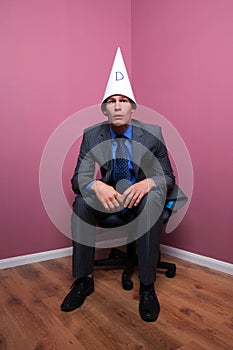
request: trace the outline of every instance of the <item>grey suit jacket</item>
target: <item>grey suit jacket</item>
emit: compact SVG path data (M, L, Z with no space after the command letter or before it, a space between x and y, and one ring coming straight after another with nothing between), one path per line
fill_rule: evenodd
M142 123L132 119L133 130L132 145L132 160L136 181L138 182L146 178L153 178L155 182L159 187L164 196L168 196L174 188L175 183L175 179L162 134L160 126ZM100 168L100 179L107 184L113 184L112 179L113 165L110 129L108 122L104 123L103 122L85 130L84 132L77 163L73 176L71 180L72 188L75 193L84 195L86 187L92 180L96 178L96 173Z

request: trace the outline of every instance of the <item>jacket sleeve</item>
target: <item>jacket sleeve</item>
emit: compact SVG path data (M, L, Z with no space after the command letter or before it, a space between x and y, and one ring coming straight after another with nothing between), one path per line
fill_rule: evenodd
M92 154L91 149L89 145L88 138L88 133L84 132L83 138L81 144L78 158L73 177L71 178L72 189L76 194L80 194L88 185L94 178L95 170L95 161Z
M165 196L172 191L173 187L175 183L175 178L169 157L167 149L162 133L161 127L156 127L156 135L154 144L151 148L151 155L149 163L151 167L151 177L162 192ZM155 135L154 131L153 134Z

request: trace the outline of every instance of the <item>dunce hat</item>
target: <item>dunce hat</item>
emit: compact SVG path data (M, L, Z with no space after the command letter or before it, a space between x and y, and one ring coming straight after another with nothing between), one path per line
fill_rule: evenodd
M123 59L121 52L120 47L118 47L109 78L101 106L102 111L104 112L104 106L107 98L108 98L113 95L123 95L127 97L131 100L134 105L135 110L136 108L136 102L131 85L129 79L128 75Z

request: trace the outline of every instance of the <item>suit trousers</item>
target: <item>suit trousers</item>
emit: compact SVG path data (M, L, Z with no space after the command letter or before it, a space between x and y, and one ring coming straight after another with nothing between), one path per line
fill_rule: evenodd
M94 268L95 241L96 239L96 225L106 227L104 223L107 222L110 215L120 215L123 222L129 223L126 226L129 241L137 240L138 250L138 273L139 281L147 285L155 282L156 278L156 270L159 258L160 250L160 244L162 232L162 213L164 206L164 200L162 196L155 191L151 191L145 195L138 206L127 210L126 214L118 213L110 214L103 211L104 210L92 197L84 198L80 195L77 196L73 205L73 212L71 222L71 227L73 244L72 267L73 278L78 278L83 277L92 273Z

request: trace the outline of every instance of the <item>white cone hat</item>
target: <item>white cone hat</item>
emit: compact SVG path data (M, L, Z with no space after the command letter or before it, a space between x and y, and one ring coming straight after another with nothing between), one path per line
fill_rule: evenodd
M120 47L118 47L109 78L105 92L102 102L102 103L101 107L103 111L103 102L109 97L113 95L123 95L127 97L132 100L135 104L135 108L136 106L136 102L131 85L129 79L128 75L123 59L121 52Z

